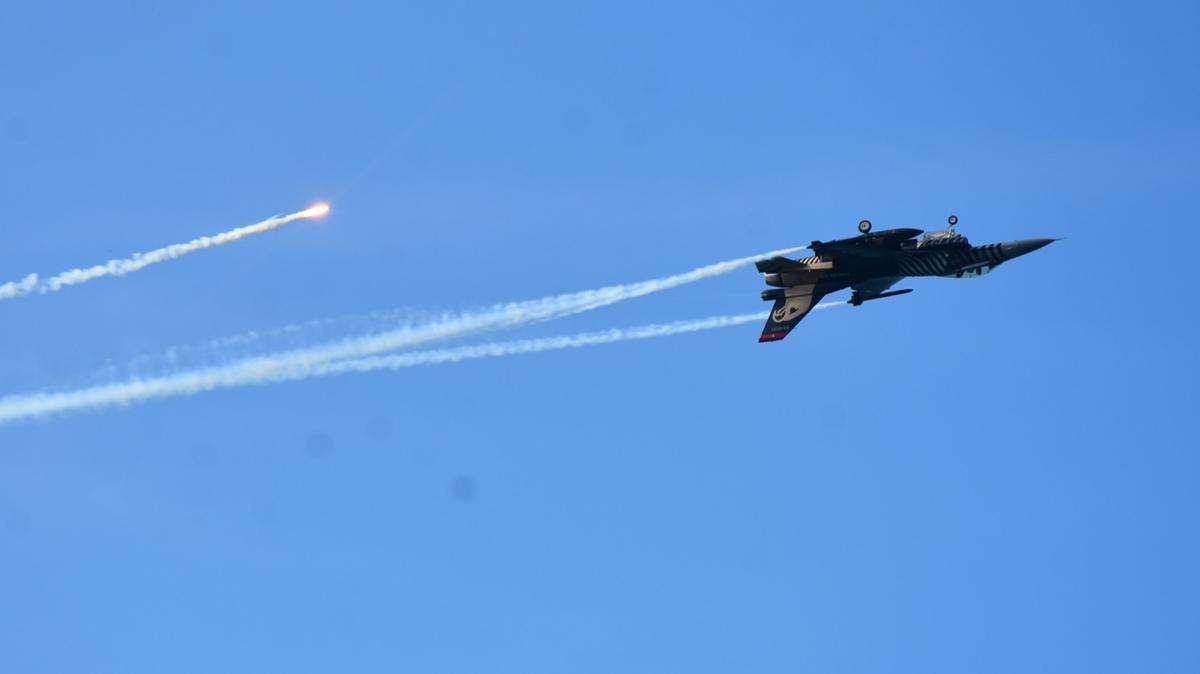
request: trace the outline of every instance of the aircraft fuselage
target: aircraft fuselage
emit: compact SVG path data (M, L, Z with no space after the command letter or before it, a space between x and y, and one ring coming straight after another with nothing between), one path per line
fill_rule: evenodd
M843 257L830 260L817 255L796 260L798 267L793 271L764 274L765 284L776 287L789 287L817 281L825 295L871 279L895 277L926 277L969 278L984 275L1007 261L1034 251L1051 243L1055 239L1028 239L1008 242L958 248L925 250L913 247L877 257Z
M977 246L970 245L966 238L952 230L958 219L951 215L949 230L928 234L918 241L921 230L904 228L872 233L869 221L859 223L862 236L828 242L814 241L811 245L815 255L799 259L774 258L755 263L771 290L762 291L762 300L775 302L759 341L779 341L826 295L849 288L854 289L849 303L857 306L865 302L912 292L908 289L890 290L891 286L905 277L927 277L970 278L986 274L1001 264L1044 247L1055 239L1028 239Z

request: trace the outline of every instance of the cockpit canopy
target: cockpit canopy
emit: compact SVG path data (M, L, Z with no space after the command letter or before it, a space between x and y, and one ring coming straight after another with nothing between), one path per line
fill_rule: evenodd
M957 232L952 228L945 229L947 230L926 233L919 242L917 247L921 249L930 248L964 248L971 247L967 237Z

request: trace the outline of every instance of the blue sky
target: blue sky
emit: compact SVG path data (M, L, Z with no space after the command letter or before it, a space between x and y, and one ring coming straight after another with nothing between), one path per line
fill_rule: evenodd
M1065 240L976 281L919 280L905 297L814 314L782 344L757 345L758 326L572 351L234 390L0 427L0 670L19 672L260 672L1195 671L1200 666L1195 395L1194 203L1200 182L1200 11L1194 3L760 3L284 4L207 3L184 8L128 1L117 6L21 2L0 17L0 195L0 282L92 264L333 200L334 214L121 278L0 305L0 394L72 387L167 348L313 319L397 308L452 310L645 279L759 251L852 234L856 221L937 229L951 211L975 243L1051 235ZM530 336L760 310L761 278L753 270L511 334Z

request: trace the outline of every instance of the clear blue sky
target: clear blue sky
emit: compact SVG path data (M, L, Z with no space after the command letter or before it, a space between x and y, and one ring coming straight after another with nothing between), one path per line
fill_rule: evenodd
M0 47L0 282L102 261L333 199L335 214L119 279L0 304L0 394L78 385L147 353L294 322L399 307L449 310L644 279L758 251L848 235L863 216L882 226L938 227L952 211L975 243L1044 236L1068 238L977 281L916 280L909 296L813 315L784 343L757 345L757 324L657 341L237 390L0 428L0 672L49 672L1193 672L1200 670L1196 434L1196 202L1200 180L1200 10L1196 3L453 3L17 3L4 6ZM707 283L512 334L526 336L760 310L761 278L750 269Z

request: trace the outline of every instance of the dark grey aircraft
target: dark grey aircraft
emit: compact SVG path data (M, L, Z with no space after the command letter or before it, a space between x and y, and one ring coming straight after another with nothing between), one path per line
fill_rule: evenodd
M767 284L775 288L761 292L763 300L775 302L759 340L765 342L782 340L812 309L825 295L848 288L853 291L848 303L859 307L863 302L909 293L911 289L888 290L898 281L909 276L935 276L958 278L981 276L1007 261L1039 249L1055 240L1045 238L972 246L964 236L953 230L958 218L950 216L947 230L927 233L919 240L922 230L909 228L886 230L872 233L872 224L865 219L858 224L861 236L826 242L813 241L810 247L816 255L797 260L778 257L756 263Z

